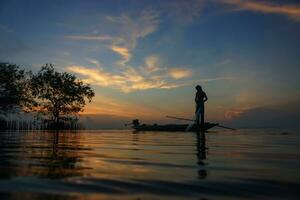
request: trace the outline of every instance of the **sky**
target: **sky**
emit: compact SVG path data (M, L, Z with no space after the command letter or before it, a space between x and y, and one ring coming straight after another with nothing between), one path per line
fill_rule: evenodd
M87 106L82 114L87 123L103 126L117 126L130 119L138 118L146 122L167 122L166 115L192 118L195 107L194 98L196 85L200 83L207 94L206 112L207 120L211 121L234 122L241 123L241 119L250 120L252 124L259 124L263 119L278 115L271 123L279 123L283 120L295 123L295 119L300 119L298 109L300 102L300 1L259 0L140 0L50 0L0 0L0 61L15 63L28 70L37 71L47 63L52 63L57 70L72 73L85 82L90 84L97 94L92 103Z

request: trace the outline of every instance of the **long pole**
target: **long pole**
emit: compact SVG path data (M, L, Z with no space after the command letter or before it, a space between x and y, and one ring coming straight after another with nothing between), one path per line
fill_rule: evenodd
M171 116L166 115L168 116L165 117L169 118L176 119L180 120L191 121L195 122L196 120L184 118L177 117Z
M169 118L181 120L187 121L191 121L195 122L196 120L189 119L185 118L176 117L172 116L168 116L168 115L165 117ZM228 126L216 125L219 127L232 130L237 130L235 128L227 127Z

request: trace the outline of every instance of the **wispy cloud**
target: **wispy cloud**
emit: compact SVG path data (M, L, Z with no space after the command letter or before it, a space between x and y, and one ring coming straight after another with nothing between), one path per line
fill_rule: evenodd
M109 87L120 90L124 92L131 92L137 90L144 90L157 88L166 89L174 88L178 87L183 86L183 83L176 83L171 80L162 79L162 78L155 79L150 76L145 76L133 68L129 68L124 71L117 74L108 72L101 70L97 69L93 69L83 66L68 66L67 70L80 75L84 77L83 81L91 84L100 86L105 87Z
M131 59L132 55L129 49L125 47L115 46L117 45L111 45L110 47L112 51L116 52L117 54L121 55L122 59L123 58L120 62L119 60L119 65L123 66Z
M114 38L108 35L104 36L86 36L74 35L71 35L64 37L68 39L79 40L95 40L104 41L113 40Z
M198 80L198 82L207 82L216 81L229 80L233 80L237 78L233 77L227 76L222 77L224 76L220 77L212 78L209 78Z
M158 56L150 56L145 59L144 65L137 68L129 66L124 67L117 70L113 72L109 72L103 69L98 61L94 60L90 60L90 63L94 64L101 67L95 68L84 66L73 65L66 68L67 70L77 74L86 82L91 84L96 85L103 87L107 87L120 90L126 93L139 90L158 89L169 89L192 85L203 82L221 81L225 81L235 79L232 77L220 77L201 79L192 79L193 70L186 68L180 68L178 67L174 68L162 65L159 61Z
M160 62L158 56L152 55L145 58L145 65L144 69L147 73L151 73L156 72L161 70L161 68L159 62Z
M87 61L91 62L90 63L95 65L98 69L102 69L102 67L99 61L97 60L88 58Z
M142 38L152 33L157 29L159 22L159 13L153 10L149 9L145 9L140 12L139 15L135 16L127 14L124 14L120 16L106 16L106 18L110 24L114 27L115 33L112 35L104 34L106 35L92 35L94 34L88 35L89 34L83 35L72 35L66 36L67 39L78 40L92 40L106 42L111 43L108 46L109 49L118 54L122 56L122 60L118 61L117 64L123 66L131 60L132 56L132 52L136 47L138 38Z
M120 27L121 33L116 37L112 40L111 50L121 55L123 59L121 61L117 62L122 66L129 62L132 56L132 50L136 49L138 39L145 37L152 33L156 31L159 21L159 13L155 11L146 9L141 12L139 16L135 16L123 15L119 17L108 17L108 19L118 26Z
M139 16L122 15L118 17L112 16L108 16L105 18L117 27L118 33L114 35L82 36L67 36L68 39L79 40L88 40L105 41L109 43L108 48L122 57L116 63L123 68L118 68L117 71L112 72L105 71L100 65L100 63L94 60L89 60L90 63L94 64L99 68L95 69L84 66L73 65L68 67L67 69L82 76L86 82L96 85L119 89L124 92L129 92L137 90L143 90L156 88L167 89L178 87L185 85L180 80L190 76L191 74L190 70L178 68L163 67L159 60L158 56L154 55L146 57L142 66L138 67L134 67L128 64L132 57L133 57L132 52L136 47L138 39L142 38L156 31L159 21L159 13L152 10L147 9L142 11Z
M140 12L139 16L133 16L129 14L124 14L120 16L106 16L106 20L115 25L116 34L112 35L107 34L101 35L93 35L89 36L85 35L75 35L67 36L68 39L77 40L92 40L104 42L107 42L108 49L121 56L121 59L116 62L122 68L117 68L117 70L106 71L97 60L89 59L89 62L97 66L97 69L86 66L78 65L73 65L66 68L68 70L81 76L83 80L91 84L120 90L123 92L130 92L138 90L157 89L168 89L181 87L200 82L205 82L223 80L228 80L228 77L220 77L208 79L199 79L195 80L191 79L193 73L192 70L187 67L182 67L178 66L172 67L163 65L158 55L152 55L145 57L144 62L141 66L131 66L129 63L133 56L132 52L136 47L139 39L147 36L157 30L159 22L159 13L152 10L147 9ZM192 3L196 3L200 5L203 1L193 1ZM193 4L189 4L187 5L193 7Z
M108 72L103 69L98 61L89 58L89 62L98 66L97 69L84 66L79 66L75 65L67 67L67 70L80 75L85 82L96 85L118 89L124 92L129 92L137 90L144 90L158 88L163 89L167 89L179 87L186 85L186 81L185 78L190 77L192 74L190 69L179 68L163 67L159 62L159 58L156 56L150 56L145 59L144 65L136 68L130 66L126 66L121 68L114 72Z
M293 20L300 22L300 7L299 5L295 5L289 4L291 5L281 4L277 4L273 2L269 1L265 1L245 0L214 0L215 2L222 3L234 6L236 11L246 10L263 13L275 14L279 14L284 15Z

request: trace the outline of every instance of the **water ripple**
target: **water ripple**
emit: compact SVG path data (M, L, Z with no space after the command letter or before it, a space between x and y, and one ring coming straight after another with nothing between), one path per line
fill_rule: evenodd
M218 199L291 199L300 196L300 176L299 172L300 160L300 134L279 134L265 130L240 130L224 132L220 131L210 132L205 135L193 133L164 133L146 132L139 134L128 131L85 131L73 133L63 132L57 134L53 132L0 132L0 199L83 199L87 198L96 199Z

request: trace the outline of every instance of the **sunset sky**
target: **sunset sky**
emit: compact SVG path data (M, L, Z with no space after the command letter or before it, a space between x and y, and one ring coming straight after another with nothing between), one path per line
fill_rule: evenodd
M139 118L146 121L159 121L165 119L166 114L184 117L192 117L194 112L194 101L195 85L200 84L206 92L209 100L206 105L207 120L220 121L230 121L252 112L252 116L259 115L261 110L276 110L277 115L294 116L294 111L300 104L300 1L278 0L163 0L71 0L67 1L59 0L0 0L0 61L15 63L29 70L37 71L44 63L53 63L57 70L73 73L95 89L96 95L92 103L87 106L84 115L95 122L104 120L116 123L118 119Z

